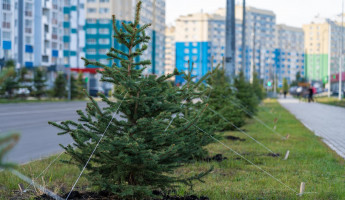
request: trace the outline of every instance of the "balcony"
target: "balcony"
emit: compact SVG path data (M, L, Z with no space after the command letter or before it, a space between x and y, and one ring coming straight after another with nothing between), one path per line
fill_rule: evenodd
M3 4L3 10L5 10L10 11L11 9L11 4Z
M32 17L32 11L25 11L25 16L30 17Z

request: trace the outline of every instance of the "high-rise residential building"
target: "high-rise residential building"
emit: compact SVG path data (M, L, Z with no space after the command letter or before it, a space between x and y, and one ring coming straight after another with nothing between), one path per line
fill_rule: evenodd
M245 66L243 70L242 65L243 60L242 55L242 26L238 25L236 29L236 70L237 74L242 69L246 75L247 79L253 79L254 70L258 74L260 78L265 80L266 82L269 78L268 73L275 67L273 61L275 45L274 38L275 38L275 34L276 16L274 12L269 10L260 9L252 7L246 7L246 32L245 39L246 43L245 48ZM237 4L235 11L236 19L240 20L240 23L242 23L243 15L243 7Z
M63 1L55 0L50 1L48 0L44 0L40 1L34 1L35 12L34 15L35 32L34 37L34 65L36 66L51 67L49 66L63 67L63 56L62 58L63 50L62 42L63 38L63 29L62 25L63 21L63 17L62 13L64 6Z
M274 63L275 67L276 65L275 72L277 77L278 85L282 86L283 80L285 77L288 82L294 81L296 78L296 74L299 72L302 77L304 77L304 33L302 28L298 28L285 25L281 24L276 26L275 40ZM270 77L270 74L267 74L266 80Z
M114 33L112 27L112 15L116 13L116 24L120 29L122 22L127 23L131 22L134 17L135 6L138 0L87 0L85 5L86 13L86 21L85 28L86 34L85 38L86 42L85 48L86 56L89 59L98 61L106 65L110 66L113 61L107 60L106 54L112 46L126 51L126 47L119 45L113 37ZM146 74L156 74L160 75L164 74L164 62L165 26L165 0L142 0L141 24L150 23L153 25L145 33L151 37L148 50L142 55L140 59L148 59L152 61L152 65L148 67L145 71Z
M175 47L175 27L171 26L173 27L166 27L165 32L165 75L172 74L175 68L175 56L176 52Z
M0 29L0 46L1 44L0 56L1 60L3 58L7 60L10 59L14 59L16 50L15 45L15 41L17 33L18 33L14 27L16 26L15 24L17 16L18 10L14 7L18 6L18 4L17 0L3 0L2 2L1 0L0 11L1 11L0 20L1 24Z
M80 57L85 57L85 51L84 53L85 43L85 32L84 28L85 24L85 0L76 0L74 1L65 1L63 9L63 63L65 67L76 68L84 68L84 64Z
M83 54L85 42L85 34L83 29L85 21L84 0L74 0L76 1L67 0L3 0L0 8L1 12L0 21L1 22L0 33L1 46L0 53L0 58L5 60L14 59L17 63L17 67L22 67L31 68L35 66L41 66L56 70L58 66L62 71L65 64L66 67L78 67L83 65L79 60Z
M15 42L14 46L15 52L13 56L14 59L17 60L18 65L22 67L32 68L34 65L35 54L34 56L35 36L36 31L35 28L35 12L34 1L30 0L25 0L21 1L15 1L15 11L14 15L16 16L15 21L16 22L13 27L14 32L16 32L15 37Z
M217 64L222 63L225 51L225 9L218 9L214 14L198 13L179 17L176 21L176 65L179 70L188 70L188 60L194 63L195 70L193 70L196 76L200 77L210 70L212 63ZM261 79L268 79L267 73L274 67L274 56L275 44L274 40L275 36L275 14L271 11L264 10L251 7L246 8L247 15L246 16L247 22L246 27L246 42L245 69L242 69L242 6L236 6L236 55L235 59L236 65L236 74L243 70L248 80L251 79L255 68ZM177 79L176 82L182 82L182 79Z
M303 28L305 36L304 42L305 44L305 74L308 80L313 81L323 81L324 84L328 82L329 75L339 73L339 61L341 50L341 24L334 21L330 19L326 19L318 17L314 17L316 18L309 24L303 25ZM330 66L330 74L328 71Z

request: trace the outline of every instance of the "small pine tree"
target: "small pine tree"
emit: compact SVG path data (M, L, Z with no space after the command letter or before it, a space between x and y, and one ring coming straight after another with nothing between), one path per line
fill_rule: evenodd
M256 113L258 104L258 99L254 91L252 86L245 78L243 71L242 70L237 78L235 78L234 85L237 90L236 95L237 99L239 99L241 103L242 106L251 113L253 114ZM248 117L252 117L248 114L247 115Z
M19 85L16 71L15 71L14 67L7 67L3 69L0 74L0 95L4 95L5 97L12 98L14 95L14 91L19 88Z
M212 88L212 90L208 92L207 96L209 96L208 102L211 109L212 109L221 115L236 126L239 127L243 126L245 122L245 113L233 103L239 104L240 102L236 97L230 84L230 80L226 75L224 70L218 68L214 70L214 71L211 77L206 81ZM220 116L213 113L211 110L206 111L206 115L213 116L212 121L218 124L217 126L220 131L224 131L235 130L236 128L230 124L224 121Z
M36 68L34 71L33 89L32 94L34 96L38 98L39 99L44 95L46 94L45 87L47 86L46 84L46 80L45 73L40 68Z
M75 79L72 75L71 80L71 95L72 99L81 99L85 98L85 94L83 90L85 89L85 84L83 80L83 74L81 73L79 73L77 79Z
M258 77L258 75L255 71L252 85L254 92L258 98L259 100L260 101L264 99L265 98L265 94L263 86L261 81Z
M283 81L283 91L287 91L286 92L290 89L289 88L288 82L286 78L284 78Z
M58 74L55 80L54 85L53 91L54 95L54 97L56 97L60 99L65 98L67 94L66 85L67 85L65 76L63 75L65 74L59 73Z
M121 62L116 62L110 67L97 62L92 62L84 58L86 66L91 65L101 67L105 70L99 72L102 76L101 81L112 83L116 86L113 95L116 101L112 101L106 96L101 94L102 101L106 103L105 107L101 109L96 101L89 96L91 102L87 104L86 113L81 110L77 111L80 117L79 122L67 121L60 124L49 122L60 129L62 134L70 134L74 141L74 146L70 145L63 147L72 158L70 163L83 167L100 140L98 148L86 168L88 177L94 186L98 186L99 190L104 190L112 193L123 199L144 199L152 195L152 189L164 189L175 186L175 183L180 182L191 184L192 179L199 179L207 173L202 173L187 179L173 176L172 171L190 160L190 154L200 149L192 144L190 138L195 136L185 132L192 127L198 116L186 120L180 116L186 108L181 108L182 101L180 88L170 86L168 79L179 73L175 70L174 75L156 77L152 75L146 76L142 74L145 68L152 63L147 60L138 61L138 57L148 48L147 44L150 38L145 34L145 30L151 25L147 24L142 26L139 25L141 1L138 1L134 23L122 23L123 29L117 29L115 16L113 16L114 38L121 44L127 47L127 52L112 47L107 54L108 58ZM120 117L112 118L115 110Z
M11 135L1 136L0 137L0 169L7 169L14 168L15 166L14 164L10 163L4 163L3 159L6 153L8 153L15 145L18 141L19 139L19 135L17 134L9 134Z

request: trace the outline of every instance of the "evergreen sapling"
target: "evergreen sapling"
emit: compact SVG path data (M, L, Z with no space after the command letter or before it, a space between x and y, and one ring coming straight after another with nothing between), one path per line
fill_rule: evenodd
M61 134L70 134L74 141L73 145L62 146L72 158L70 162L82 168L95 148L96 144L100 141L98 148L86 168L86 174L93 185L98 187L100 191L105 190L122 199L142 199L152 196L152 190L157 189L165 190L175 186L180 182L191 185L193 180L199 180L210 171L204 172L188 178L184 177L175 177L173 173L175 169L190 161L190 154L200 151L198 147L192 144L190 138L195 135L186 133L199 117L189 118L187 123L180 115L184 110L181 106L181 93L180 88L172 87L169 83L168 79L180 73L176 71L171 75L157 77L153 75L146 76L142 74L146 67L152 63L148 60L137 60L148 47L147 44L151 38L145 34L145 30L151 25L147 24L141 26L139 23L141 4L140 0L137 5L134 23L122 23L123 29L117 29L115 16L113 16L113 28L115 33L114 37L118 43L126 46L127 51L111 48L107 55L109 60L120 61L118 66L115 61L110 67L97 62L92 62L83 57L86 66L90 65L104 68L99 72L102 76L101 81L114 84L113 101L101 93L102 100L105 104L102 109L91 96L85 112L78 110L79 122L67 121L60 123L48 122L61 130ZM113 118L114 112L118 115Z

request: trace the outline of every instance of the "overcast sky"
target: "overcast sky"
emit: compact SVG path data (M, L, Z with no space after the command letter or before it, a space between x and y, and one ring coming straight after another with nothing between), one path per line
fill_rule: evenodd
M277 19L277 23L283 23L291 26L295 26L300 27L304 24L309 23L313 18L315 16L319 14L322 17L331 17L337 14L341 14L342 0L247 0L246 2L248 6L252 6L258 8L271 10L275 12ZM226 4L226 0L167 0L166 3L167 8L166 12L167 18L166 20L167 24L173 24L176 18L177 18L181 15L185 15L191 13L199 12L202 10L210 13L217 9L222 7L224 8ZM242 3L242 1L236 0L236 3Z

